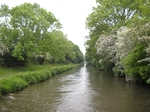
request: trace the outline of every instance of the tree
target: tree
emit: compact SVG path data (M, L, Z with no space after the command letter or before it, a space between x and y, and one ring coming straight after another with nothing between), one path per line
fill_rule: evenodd
M70 63L70 62L74 63L78 63L83 62L83 55L78 46L73 43L67 39L66 35L64 35L62 31L58 30L53 30L55 31L50 32L46 37L43 43L45 43L42 47L41 49L44 49L40 51L45 51L45 53L49 53L51 57L51 62L56 63Z
M81 63L85 60L84 59L83 53L82 53L77 45L74 45L73 50L75 53L75 57L76 57L74 62L77 63Z
M8 48L1 42L0 43L0 65L1 67L4 63L3 62L3 58L2 57L8 52Z
M139 17L143 18L143 16L142 15L144 10L149 9L148 4L149 6L149 0L97 0L98 7L96 9L97 13L99 10L99 13L105 12L103 16L101 17L103 17L103 21L112 26L114 25L118 25L119 27L121 26L125 26L127 22L127 20L131 19L135 16L134 15L138 14ZM143 7L145 7L144 9L143 11Z
M138 23L142 23L140 22L149 20L149 11L150 5L149 0L127 0L97 0L97 6L93 8L93 12L87 17L86 22L86 26L88 30L89 28L89 34L90 40L88 40L86 44L87 44L88 47L86 51L87 52L86 54L88 58L89 62L90 61L93 59L94 59L96 53L94 49L94 45L95 45L97 40L101 34L113 34L122 26L128 26L132 27Z
M0 36L2 43L4 43L7 47L9 51L9 58L14 57L16 57L17 60L27 62L27 60L29 57L33 57L35 55L32 53L40 53L41 47L44 43L42 43L48 33L48 32L52 31L61 27L61 25L59 22L51 12L48 12L44 9L40 7L41 6L35 3L33 5L29 3L25 3L23 4L15 7L11 9L7 8L9 7L5 5L2 5L0 9L1 20L0 26L1 26L0 30L1 32Z
M96 43L98 37L96 36L92 38L88 40L87 40L85 44L86 44L86 50L85 59L87 63L88 64L93 65L93 66L98 65L97 61L95 61L96 57L95 53L96 54L95 42ZM99 66L97 66L97 67L98 67Z
M99 57L99 61L98 61L100 64L101 69L105 69L110 68L110 70L112 69L113 65L112 60L116 53L114 51L115 47L114 45L116 42L116 37L112 35L101 35L98 39L95 46L97 50L97 54Z
M50 53L53 59L53 62L65 62L65 58L67 50L68 41L66 37L65 36L62 31L58 30L54 30L56 31L52 31L48 37L45 42L45 46L46 45L44 49L47 48L47 52L51 52Z

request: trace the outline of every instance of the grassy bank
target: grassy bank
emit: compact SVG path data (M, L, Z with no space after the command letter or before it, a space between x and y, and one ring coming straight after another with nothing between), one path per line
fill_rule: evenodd
M40 65L27 67L17 68L0 68L0 95L1 97L4 93L5 94L18 91L32 84L44 81L45 80L49 79L53 76L57 74L59 74L66 71L78 66L80 65L68 64L70 65Z

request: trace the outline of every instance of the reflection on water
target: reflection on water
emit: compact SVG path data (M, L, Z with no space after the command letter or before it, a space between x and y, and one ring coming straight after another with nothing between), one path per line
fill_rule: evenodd
M0 111L9 112L142 112L140 111L146 112L150 111L150 91L149 87L137 84L130 84L125 82L124 78L113 77L110 73L101 72L92 67L88 67L84 66L85 67L78 68L56 76L53 78L47 81L30 86L22 91L4 96L0 100Z

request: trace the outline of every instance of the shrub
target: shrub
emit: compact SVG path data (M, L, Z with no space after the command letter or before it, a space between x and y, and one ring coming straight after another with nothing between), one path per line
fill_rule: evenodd
M141 44L137 44L139 45L136 45L132 51L122 60L122 62L124 66L125 72L128 78L128 76L129 76L133 78L134 79L135 77L135 82L141 82L143 80L141 74L145 73L146 71L145 67L146 63L144 62L137 62L140 60L146 57L145 45Z
M27 83L20 78L18 77L10 77L6 79L1 79L0 84L0 89L2 94L5 94L10 92L14 92L20 90L28 85Z
M37 82L36 78L32 76L34 75L31 74L31 72L28 73L23 75L19 75L20 78L29 84L33 84Z

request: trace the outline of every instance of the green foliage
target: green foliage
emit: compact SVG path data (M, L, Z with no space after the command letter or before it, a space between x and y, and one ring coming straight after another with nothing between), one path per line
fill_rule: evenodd
M141 44L140 45L136 45L132 51L122 60L123 65L124 65L125 72L128 77L128 75L130 76L134 76L132 77L137 78L135 81L140 82L144 79L145 75L147 75L148 72L147 66L145 66L147 62L137 62L140 60L146 57L145 45ZM145 74L144 76L143 73Z
M15 50L13 50L12 55L12 56L17 57L18 57L18 60L24 60L23 55L23 50L22 52L23 47L19 41L18 43L15 47Z
M93 12L88 16L86 24L88 28L89 28L91 32L95 34L94 32L99 32L99 33L103 31L107 31L109 32L111 28L117 28L115 27L125 26L127 24L127 20L132 19L133 16L138 13L139 14L143 13L138 10L141 10L137 7L143 6L143 4L147 5L148 4L147 1L144 1L140 0L140 3L139 0L133 0L135 1L127 0L97 0L97 6L93 8Z
M145 79L146 83L148 79L149 81L150 75L150 65L146 65L148 66L141 66L139 70L140 75L144 81Z
M52 32L51 33L49 37L48 36L46 41L45 44L46 46L45 47L50 53L53 59L54 63L57 62L63 62L65 61L65 57L68 47L67 49L68 41L64 35L63 32L59 31L60 30L56 30ZM48 46L50 47L47 47Z
M6 5L1 5L0 10L0 39L1 41L0 46L3 46L1 52L2 57L0 57L2 62L3 62L8 66L25 65L28 63L40 64L49 63L67 63L72 62L74 63L83 62L83 56L80 50L79 49L75 50L74 51L74 46L75 46L72 42L68 41L67 37L66 37L61 30L57 30L61 28L61 24L51 12L47 12L45 9L41 8L39 4L35 3L34 4L26 3L25 3L18 6L16 6L11 9Z
M10 92L14 92L20 90L28 85L27 84L27 83L20 78L18 77L10 77L6 79L1 79L0 82L0 89L2 94L5 94Z
M73 43L67 39L67 38L63 33L63 32L59 30L54 30L56 31L53 31L47 35L46 40L43 42L45 43L42 47L41 49L43 49L42 52L45 50L45 51L50 53L51 59L48 61L51 61L53 63L66 63L70 62L75 63L81 63L85 60L83 60L83 55L78 46Z
M95 65L95 61L93 60L97 59L96 54L96 50L95 45L97 40L99 36L95 36L93 37L89 40L86 41L86 50L85 59L88 64L90 64Z
M74 63L81 63L85 60L84 59L83 53L82 53L77 45L74 45L73 48L73 50L75 54L75 60L73 57Z

